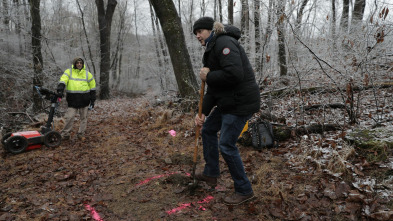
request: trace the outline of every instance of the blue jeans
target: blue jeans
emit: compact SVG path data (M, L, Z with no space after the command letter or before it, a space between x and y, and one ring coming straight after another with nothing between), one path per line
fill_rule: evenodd
M215 108L206 119L203 125L202 132L203 152L205 163L203 174L210 177L219 177L220 173L219 162L219 154L218 147L227 165L234 182L235 192L236 192L242 195L247 195L253 193L252 187L250 182L246 175L242 161L236 143L241 132L248 119L251 119L252 114L242 116L238 115L226 114L221 113L219 109ZM220 138L217 137L220 130Z

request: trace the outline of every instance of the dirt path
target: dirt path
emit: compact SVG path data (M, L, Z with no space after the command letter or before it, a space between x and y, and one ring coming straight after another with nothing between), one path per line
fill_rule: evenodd
M305 147L311 144L306 141L281 142L278 149L257 151L250 147L239 147L249 177L252 181L257 199L250 203L230 209L222 203L222 197L233 191L232 180L221 158L221 176L218 187L212 192L202 184L192 196L187 186L191 181L188 175L191 171L194 136L192 121L194 114L181 112L173 102L156 102L153 98L115 99L108 101L99 101L95 112L90 113L87 137L80 141L75 137L55 149L43 148L16 155L5 155L0 161L0 220L155 220L353 220L370 219L387 220L392 217L392 202L378 196L375 189L367 191L367 186L357 187L351 173L332 174L306 156L314 154L318 158L318 153L305 152ZM177 133L174 138L167 132L174 129ZM363 172L371 171L377 167L369 166ZM383 170L381 174L387 173L391 170ZM202 168L202 159L197 168Z

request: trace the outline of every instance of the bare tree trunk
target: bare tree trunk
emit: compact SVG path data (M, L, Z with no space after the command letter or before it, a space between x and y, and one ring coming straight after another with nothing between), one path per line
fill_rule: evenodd
M332 50L334 55L337 47L336 46L336 6L335 1L337 0L332 0L332 4L331 2L332 8L332 23L331 27L332 31L331 30L332 36L332 41L333 45ZM332 57L335 58L335 56Z
M202 16L205 16L206 10L206 5L205 0L202 0L201 5L201 12Z
M135 34L137 42L138 48L138 52L134 55L138 58L136 58L137 62L135 78L138 79L139 77L141 67L140 66L141 58L140 54L141 50L141 47L138 34L137 14L136 0L134 0L134 16ZM137 83L136 81L135 83Z
M255 34L255 51L256 55L255 60L255 74L256 76L260 76L262 71L261 69L262 67L262 58L261 41L261 37L260 32L261 34L260 23L260 0L254 0L254 14Z
M350 0L343 0L343 7L341 20L340 25L343 32L346 33L348 32L349 18L349 4Z
M361 25L364 13L366 2L365 0L356 0L355 2L352 19L351 26L354 27L359 28L360 26L358 25Z
M246 48L248 44L248 35L247 35L249 27L249 15L248 0L241 0L242 5L241 14L241 42ZM247 50L245 51L250 51L248 50Z
M27 16L24 16L23 25L24 27L28 26L28 25L31 21L31 16L29 12L29 7L28 0L21 0L22 10L23 10L23 14ZM29 45L27 40L28 36L29 35L25 33L27 32L22 32L22 33L24 40L24 50L23 54L28 54L28 50L30 45Z
M8 0L3 0L3 10L2 10L4 18L3 16L3 23L6 30L6 32L10 31L9 26L10 21L9 10Z
M296 34L299 34L300 29L301 25L304 12L305 7L307 4L309 0L303 0L301 4L300 8L297 14L296 20L296 24L295 28Z
M156 53L159 70L162 70L163 66L162 63L161 56L159 48L159 44L158 40L159 36L157 34L155 23L154 24L155 17L153 9L151 3L150 4L150 10L152 26L154 41L155 46L156 50ZM162 91L165 89L164 84L164 76L161 75L163 74L158 74L158 78L160 79L160 86Z
M31 29L32 35L32 50L34 70L33 86L37 86L42 87L43 73L42 71L43 67L43 60L41 50L41 26L40 7L39 9L40 4L40 0L29 0L31 19L32 17L32 25ZM33 110L36 111L42 109L42 105L41 100L38 94L33 92Z
M155 17L153 9L151 3L150 4L150 10L152 26L153 33L155 46L156 50L156 54L158 63L159 69L162 69L163 65L162 64L161 57L159 49L158 41L158 37L156 32L156 28L154 22L155 19L153 18Z
M230 24L234 24L233 11L233 0L228 0L228 21L229 19L228 23Z
M174 5L172 0L151 0L151 2L162 27L168 47L170 56L171 56L172 64L177 82L178 87L180 94L184 98L190 98L195 99L197 96L197 92L198 88L196 79L193 70L189 54L185 43L185 39L180 20L179 19Z
M217 20L217 0L214 0L214 4L213 9L214 9L213 12L214 10L213 17L213 18L216 22Z
M178 0L178 13L180 21L181 21L181 0Z
M98 13L98 18L100 37L100 53L101 57L100 70L100 99L108 99L110 96L109 84L110 64L111 59L110 58L110 41L111 25L114 12L117 4L117 0L108 0L106 9L105 11L104 4L104 0L95 0L96 4Z
M268 16L266 28L265 33L263 37L263 43L261 55L261 65L260 70L261 70L258 82L258 85L262 84L261 83L264 79L262 78L264 65L265 54L265 50L268 45L268 44L270 41L272 33L272 15L275 7L274 5L274 1L276 0L269 0L268 12ZM266 55L266 63L269 62L270 58L270 56L268 55Z
M96 75L96 69L93 57L93 54L91 49L91 45L89 40L88 35L86 28L84 17L84 13L80 5L79 0L76 0L76 2L78 6L78 8L81 14L81 21L84 33L86 40L89 53L89 55L93 71L92 71L95 77Z
M19 55L22 56L23 56L23 49L22 40L21 25L21 21L20 16L17 16L16 19L16 34L18 35L19 49ZM16 6L16 11L18 15L22 14L20 7L20 5L19 0L14 0L14 2Z
M285 17L285 3L284 3L279 0L279 2L277 6L277 12L278 23L277 27L278 39L278 45L279 49L278 53L279 61L280 72L280 76L286 76L287 74L287 66L286 55L285 36L285 29L284 25Z
M219 16L220 20L219 20L221 24L223 21L222 6L222 1L220 0L218 0L218 4L219 10L218 8L219 12Z
M124 42L124 37L126 28L125 26L126 20L127 2L127 0L123 9L119 10L119 25L116 44L116 49L115 49L112 62L111 67L113 74L112 88L116 88L119 84L120 82L121 64L122 54Z

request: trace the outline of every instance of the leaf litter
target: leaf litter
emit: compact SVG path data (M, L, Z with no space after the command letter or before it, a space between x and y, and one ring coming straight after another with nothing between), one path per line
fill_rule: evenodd
M213 191L201 182L192 196L187 189L192 180L189 175L192 170L192 156L195 143L195 135L193 125L194 111L184 112L174 96L168 96L164 101L148 95L139 98L117 98L97 102L96 112L90 114L86 138L80 142L76 137L56 148L43 148L16 155L3 154L0 164L0 220L182 220L364 220L368 219L389 220L393 217L392 189L393 175L392 156L388 161L371 163L358 154L358 148L344 141L338 132L327 132L322 136L318 134L310 134L280 142L279 148L258 150L238 144L246 171L252 183L257 199L244 205L233 207L225 206L222 201L226 194L233 191L233 184L228 171L222 158L220 158L221 175L217 188ZM200 143L198 163L198 171L203 167L202 148ZM293 124L291 114L286 113L288 125ZM296 98L289 99L289 104L296 102ZM370 125L364 118L361 125ZM284 113L285 109L275 109L279 113ZM329 119L335 119L333 110ZM319 120L315 117L306 121ZM277 102L276 106L286 106ZM58 130L63 126L55 125Z

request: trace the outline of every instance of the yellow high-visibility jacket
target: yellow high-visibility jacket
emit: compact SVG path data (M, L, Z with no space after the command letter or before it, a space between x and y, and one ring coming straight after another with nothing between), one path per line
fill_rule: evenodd
M91 102L94 103L96 99L96 83L93 75L85 69L85 64L81 70L74 68L74 64L70 69L65 70L59 81L58 90L63 91L65 88L66 94L66 99L69 107L80 108L87 107Z

